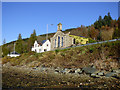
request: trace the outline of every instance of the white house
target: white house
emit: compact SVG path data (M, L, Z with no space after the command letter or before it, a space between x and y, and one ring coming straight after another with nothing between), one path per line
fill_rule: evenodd
M46 51L50 51L51 49L51 44L49 40L44 40L41 42L35 41L34 44L33 48L32 46L32 51L34 51L38 53L45 52Z
M21 55L14 51L12 52L6 56L12 57L16 57Z

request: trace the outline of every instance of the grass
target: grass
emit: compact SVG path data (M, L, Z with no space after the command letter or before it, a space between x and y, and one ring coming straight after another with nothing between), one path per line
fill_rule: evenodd
M8 62L12 63L13 67L15 65L22 65L30 63L33 64L30 62L36 61L40 62L40 65L44 65L50 67L48 66L59 67L69 67L67 68L72 67L81 68L85 66L87 66L92 63L95 63L97 60L102 63L102 60L107 60L108 64L110 65L110 63L113 63L108 60L112 57L120 57L120 52L119 54L120 48L120 41L116 41L114 42L110 42L101 44L85 46L81 47L77 47L66 49L60 50L58 49L54 51L50 51L41 53L37 53L30 51L32 52L22 54L20 57L13 58L9 57L5 57L2 59L2 63L4 64ZM115 62L118 62L114 60L112 60ZM96 66L99 68L101 67ZM119 66L118 67L119 69Z
M119 79L111 78L104 78L106 77L98 78L92 78L85 74L78 75L66 74L59 74L48 72L42 72L38 69L34 70L30 68L37 67L40 68L39 66L55 67L70 68L82 68L93 64L97 69L102 70L107 70L112 71L112 70L120 68L120 66L117 60L112 58L119 57L120 57L120 52L119 54L120 48L120 41L115 41L117 42L111 42L100 44L87 46L70 48L68 49L51 51L47 52L39 53L31 52L22 54L20 57L13 58L9 57L6 57L2 58L2 64L6 64L8 61L12 66L5 67L7 66L3 66L2 75L2 82L3 88L49 88L79 88L100 88L98 89L105 88L109 88L107 89L116 88L120 88L120 83ZM29 68L26 67L31 67Z

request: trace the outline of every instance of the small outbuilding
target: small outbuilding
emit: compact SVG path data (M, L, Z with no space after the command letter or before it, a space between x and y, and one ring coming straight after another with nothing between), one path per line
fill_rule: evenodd
M15 57L20 56L20 54L14 51L9 54L6 56Z

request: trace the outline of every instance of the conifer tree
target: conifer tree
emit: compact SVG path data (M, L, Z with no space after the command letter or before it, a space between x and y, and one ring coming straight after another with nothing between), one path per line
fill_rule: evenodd
M37 40L36 32L35 29L34 30L30 37L28 41L28 51L31 51L31 49L35 41L36 40Z
M6 41L4 37L3 44L3 45L6 44Z
M23 53L23 42L21 34L19 34L18 39L16 42L15 48L16 52L21 53L19 54Z
M106 14L104 17L103 21L104 27L105 25L110 26L111 25L112 17L110 16L110 12L108 12L108 17Z
M3 55L1 56L5 56L10 53L9 52L9 51L6 44L2 45L2 51Z
M8 48L7 47L6 40L5 39L3 40L2 51L3 55L1 56L6 56L9 52Z

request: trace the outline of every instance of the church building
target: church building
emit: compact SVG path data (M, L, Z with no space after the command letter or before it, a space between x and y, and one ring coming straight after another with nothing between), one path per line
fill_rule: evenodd
M56 49L69 47L73 45L81 44L85 44L90 40L88 38L80 37L81 36L70 35L70 32L65 34L65 33L62 32L62 25L60 22L57 26L57 31L54 35L54 36L50 38L50 42L49 40L43 40L42 42L36 41L34 42L34 46L32 47L32 51L34 51L38 53L44 52L47 51L55 50Z
M60 22L57 26L57 31L54 35L54 36L50 38L51 44L51 49L53 50L57 48L63 48L68 47L74 44L75 44L75 40L72 36L71 38L69 34L70 34L70 32L66 34L62 32L62 25Z

